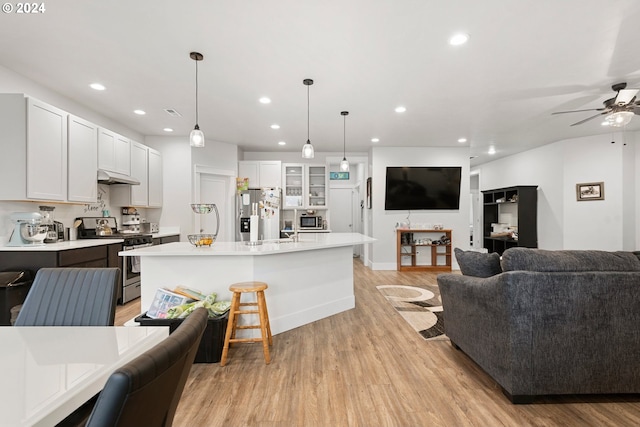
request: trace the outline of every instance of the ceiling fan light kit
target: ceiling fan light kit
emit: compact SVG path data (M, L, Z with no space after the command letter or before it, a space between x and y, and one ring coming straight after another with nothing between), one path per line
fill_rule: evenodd
M590 111L598 111L598 113L592 116L572 124L571 126L579 125L600 116L606 116L603 125L618 127L622 127L628 124L635 114L640 114L640 101L636 101L636 96L640 89L626 89L627 83L623 82L612 85L612 90L617 92L615 97L608 99L603 102L604 106L602 108L555 112L551 114L559 114Z
M343 111L340 113L343 117L343 158L341 162L340 163L339 170L342 172L348 172L350 166L348 161L346 158L346 116L350 113L347 111Z
M196 65L195 82L195 97L196 123L193 130L191 131L189 141L190 139L190 146L200 148L205 146L205 140L203 131L200 130L198 123L198 62L203 60L203 54L196 52L190 52L190 58L194 60Z
M309 110L310 112L309 103L309 87L314 83L312 79L304 79L303 84L307 86L307 140L302 149L302 158L309 159L314 158L314 148L310 141L309 136L309 129L310 125L309 118Z

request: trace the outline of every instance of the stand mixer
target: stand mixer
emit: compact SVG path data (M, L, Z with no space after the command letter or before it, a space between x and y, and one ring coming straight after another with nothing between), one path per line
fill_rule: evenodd
M47 236L48 228L41 226L42 220L43 219L41 214L37 212L18 212L10 215L10 220L15 223L15 227L7 244L7 246L37 246L44 245L44 241Z

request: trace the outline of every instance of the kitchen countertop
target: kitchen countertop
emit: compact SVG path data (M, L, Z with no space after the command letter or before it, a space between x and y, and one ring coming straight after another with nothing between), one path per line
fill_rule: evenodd
M150 256L156 257L169 256L254 256L306 251L347 246L370 243L374 242L376 239L357 233L314 233L301 236L298 242L293 242L288 239L280 239L262 242L263 244L254 246L248 245L244 242L215 242L210 246L196 247L187 242L177 242L120 252L120 256L139 256L143 257Z
M125 240L122 239L81 239L73 241L66 241L54 243L50 243L36 246L37 245L29 246L0 246L0 252L18 251L33 252L45 252L43 251L51 252L69 250L74 249L91 247L121 243Z

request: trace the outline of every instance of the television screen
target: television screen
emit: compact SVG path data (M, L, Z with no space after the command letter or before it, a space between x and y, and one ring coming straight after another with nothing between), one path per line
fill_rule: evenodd
M386 174L385 201L385 210L455 210L459 209L460 199L461 167L387 167Z

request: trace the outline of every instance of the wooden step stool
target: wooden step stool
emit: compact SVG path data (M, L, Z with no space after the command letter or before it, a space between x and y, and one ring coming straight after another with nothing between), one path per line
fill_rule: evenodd
M273 342L264 292L269 287L265 282L252 281L233 284L228 289L233 292L224 343L223 351L221 357L220 365L225 367L227 359L228 350L231 343L244 342L262 342L264 355L266 364L270 364L270 358L269 347ZM261 329L261 338L235 338L237 329ZM259 314L259 325L238 325L238 316L246 314ZM244 293L255 293L257 302L241 303L241 295ZM241 307L248 307L257 307L257 309L249 310L241 310Z

